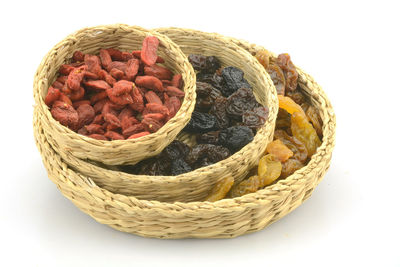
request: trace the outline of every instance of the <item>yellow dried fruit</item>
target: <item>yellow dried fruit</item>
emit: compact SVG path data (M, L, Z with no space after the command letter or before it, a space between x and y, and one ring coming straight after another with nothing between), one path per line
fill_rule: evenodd
M231 191L230 192L230 197L235 198L233 197L238 197L242 196L246 194L252 193L257 191L260 186L260 180L258 176L252 176L247 179L244 180L240 183L232 187Z
M291 129L294 137L301 141L306 146L309 158L315 153L317 149L321 144L321 142L316 132L311 123L309 123L307 118L304 112L294 112L291 117Z
M274 155L270 154L267 154L260 159L258 167L258 176L260 180L260 187L263 187L269 185L275 181L280 176L282 169L282 165L280 161L276 160L275 159Z
M204 200L207 201L213 202L224 198L231 188L234 182L234 178L231 176L229 176L224 178L215 185L209 196Z
M281 162L285 162L286 161L291 157L293 156L293 153L281 140L277 139L272 142L270 142L267 146L267 150L266 148L267 153L272 154L275 158Z

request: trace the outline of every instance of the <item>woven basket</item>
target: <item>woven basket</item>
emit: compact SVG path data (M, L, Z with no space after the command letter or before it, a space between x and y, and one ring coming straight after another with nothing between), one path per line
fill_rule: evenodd
M115 24L82 29L68 36L49 51L42 61L37 70L34 81L34 91L35 103L43 114L42 121L45 131L54 141L62 151L69 155L83 159L89 159L108 164L133 164L141 160L158 154L171 142L175 139L177 135L189 121L195 104L195 74L193 68L177 45L172 42L169 38L156 32L149 31L139 27L120 24ZM166 60L165 65L175 73L182 73L185 95L181 107L177 114L170 120L157 132L134 140L125 140L105 141L93 139L76 133L62 125L53 118L43 100L49 86L56 78L58 68L70 58L75 50L80 50L86 53L98 53L101 48L113 47L125 51L141 49L143 39L149 35L156 36L160 42L158 53Z
M246 78L252 86L255 96L259 102L269 107L270 112L267 120L263 127L256 134L253 141L232 156L215 164L176 176L157 176L135 175L113 170L112 166L103 167L81 160L64 150L53 137L45 133L49 143L68 165L73 169L91 178L98 185L111 192L134 196L140 199L148 199L169 202L179 201L186 202L203 200L217 182L227 176L232 175L237 183L241 181L252 167L254 167L265 150L268 142L272 140L278 107L278 102L274 86L264 69L248 52L240 48L221 35L207 33L191 30L177 31L173 38L186 54L197 53L218 56L223 66L235 66L243 70ZM179 139L191 139L186 135L181 135Z
M311 77L298 68L300 86L311 98L313 104L318 110L323 122L323 136L322 143L307 165L287 178L254 193L233 199L226 199L215 202L168 203L155 201L140 200L136 198L112 193L96 185L93 180L69 168L47 141L40 124L41 119L34 115L34 125L35 139L50 179L55 183L62 193L80 209L91 216L99 222L121 231L148 237L167 238L229 238L252 232L257 231L278 220L293 210L309 197L314 189L324 176L329 166L335 141L335 116L330 102L318 84Z

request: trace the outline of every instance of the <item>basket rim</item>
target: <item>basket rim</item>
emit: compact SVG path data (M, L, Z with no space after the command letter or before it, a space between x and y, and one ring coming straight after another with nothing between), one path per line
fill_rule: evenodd
M190 95L196 99L195 82L193 86L192 84L187 82L190 76L195 77L195 73L194 70L184 54L176 44L166 36L157 32L143 28L139 26L133 25L114 23L116 24L106 24L82 28L73 32L60 41L49 50L43 58L35 73L34 80L34 93L35 105L39 106L42 110L50 124L51 124L58 128L58 132L62 131L66 134L73 136L77 139L93 145L109 147L113 147L116 145L136 144L146 142L163 135L168 135L168 129L171 128L171 124L178 120L177 118L182 117L186 111L191 115L194 109L195 101L192 101L186 110L180 108L173 118L168 121L156 132L134 139L116 140L108 141L95 139L79 134L58 122L58 121L54 119L40 94L41 90L40 84L43 80L38 77L43 64L49 60L49 56L57 51L63 46L66 41L70 40L75 41L77 35L90 33L94 31L101 31L105 28L113 28L116 30L143 32L147 35L156 36L160 42L160 47L167 44L173 47L176 51L173 55L178 56L183 59L186 66L184 68L190 75L187 76L183 75L184 87L185 95L182 101L181 107L188 103Z
M197 210L206 211L217 209L221 211L236 208L243 209L247 207L270 202L268 196L276 192L282 192L286 191L289 193L291 184L295 181L300 180L323 160L324 156L331 154L333 148L335 144L335 128L336 118L329 100L319 85L315 82L313 78L298 68L299 74L313 86L315 86L318 94L325 105L328 116L327 121L323 126L323 137L321 145L313 156L308 164L291 175L284 179L280 180L275 184L243 196L229 199L224 199L214 202L203 201L187 202L176 202L172 203L153 200L140 200L133 196L128 196L113 193L96 185L93 180L71 169L53 149L46 139L43 143L37 142L41 146L48 146L51 154L61 166L62 169L70 173L69 177L72 182L68 185L78 188L82 188L89 193L102 196L109 201L116 201L121 204L132 210L153 210L158 207L168 208L168 212L186 212L190 213ZM34 125L35 133L45 139L44 134L40 132L40 129ZM105 200L96 198L96 202ZM34 117L34 123L36 118Z

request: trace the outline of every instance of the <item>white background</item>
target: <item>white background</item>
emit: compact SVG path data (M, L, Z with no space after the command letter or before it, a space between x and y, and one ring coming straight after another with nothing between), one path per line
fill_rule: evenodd
M114 1L70 1L36 1L23 2L5 1L1 3L0 82L1 153L0 220L1 266L331 266L400 266L399 193L400 184L399 141L400 74L399 9L394 1L313 1L216 1ZM32 86L34 73L45 53L68 34L83 27L117 22L147 27L176 26L216 32L260 44L277 53L289 52L294 62L314 77L323 87L333 104L337 117L337 142L329 172L308 201L286 217L262 231L230 240L167 240L147 239L115 231L94 221L61 195L56 187L48 178L33 140L32 127Z

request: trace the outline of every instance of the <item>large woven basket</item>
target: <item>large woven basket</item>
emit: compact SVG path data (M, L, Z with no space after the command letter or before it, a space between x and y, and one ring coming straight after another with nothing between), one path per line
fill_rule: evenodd
M93 180L71 169L53 149L46 139L43 129L40 125L41 120L35 115L34 124L35 139L50 179L55 183L62 193L80 209L91 216L99 222L121 231L148 237L167 238L229 238L259 230L278 220L293 210L310 197L314 189L324 176L329 166L335 141L335 116L330 102L320 87L311 77L298 68L300 86L311 98L313 104L318 110L323 122L323 136L322 143L307 165L287 178L254 193L233 199L226 199L215 202L168 203L155 201L140 200L136 198L112 193L96 185Z
M268 142L272 140L278 107L278 103L275 88L265 70L251 54L234 44L224 36L191 30L182 30L173 36L176 42L186 54L195 53L218 56L223 66L235 66L243 70L246 78L252 86L255 95L259 102L269 107L269 115L265 124L256 134L253 141L232 156L215 164L176 176L157 176L135 175L117 171L110 166L102 167L92 163L81 160L64 150L53 138L45 132L48 141L65 162L73 169L91 178L98 185L111 192L134 196L140 199L147 199L170 202L179 201L186 202L203 200L215 184L226 176L232 175L236 182L240 182L250 169L254 167L265 150ZM180 139L190 139L189 135L181 135Z
M193 68L177 45L167 37L156 32L149 31L139 27L120 24L115 24L82 29L68 36L49 51L42 61L37 70L34 81L34 95L36 104L42 114L42 121L46 134L50 136L62 151L67 154L82 159L89 159L108 164L133 164L143 159L159 154L177 135L189 121L195 104L195 74ZM144 38L149 35L155 36L160 40L159 53L165 60L165 65L175 73L182 73L185 95L181 107L177 114L171 119L157 132L134 140L125 140L105 141L93 139L76 133L65 127L53 118L43 100L49 86L56 78L58 68L70 58L75 50L80 50L85 53L98 53L101 48L117 48L123 51L130 51L140 49Z

